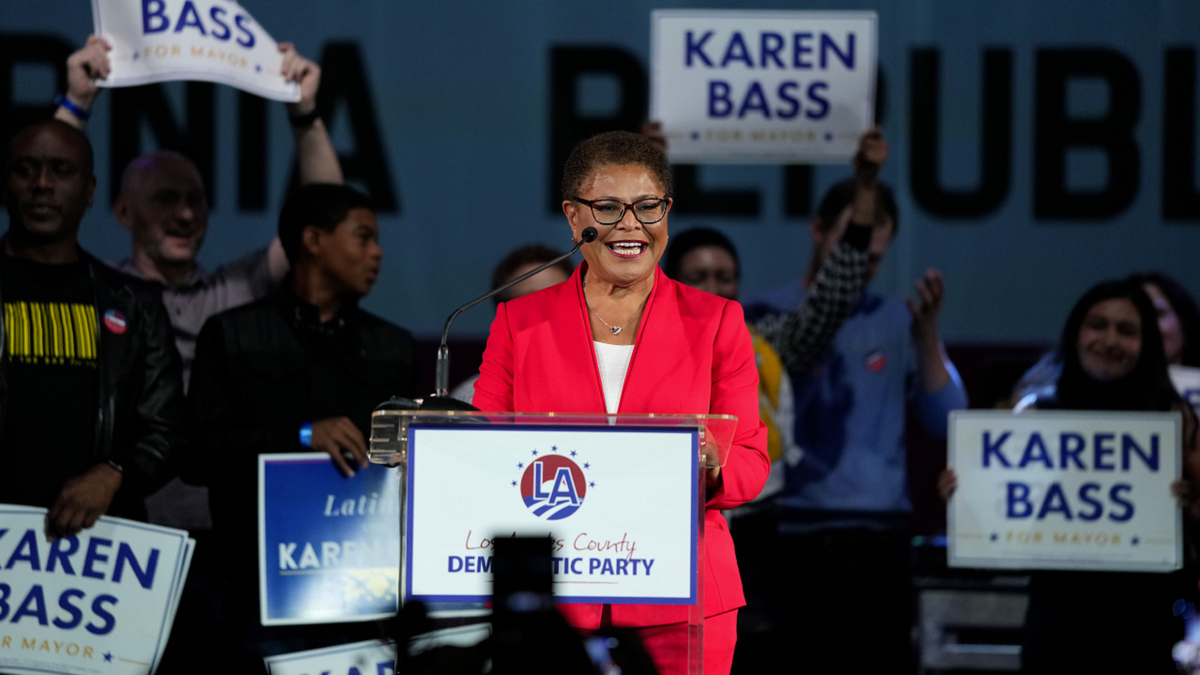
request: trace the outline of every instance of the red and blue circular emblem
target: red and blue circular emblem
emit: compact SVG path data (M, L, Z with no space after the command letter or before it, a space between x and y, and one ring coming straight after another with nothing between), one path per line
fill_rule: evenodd
M126 319L121 313L114 309L110 309L103 314L103 322L106 328L112 333L116 335L121 335L125 333L127 329L127 323Z
M551 454L540 457L526 465L517 465L525 469L519 482L520 494L526 506L535 516L548 520L558 520L566 518L575 513L582 505L588 486L583 470L576 462L564 455Z
M887 364L887 355L881 350L875 350L868 354L865 360L865 365L868 370L873 373L878 373L883 371Z

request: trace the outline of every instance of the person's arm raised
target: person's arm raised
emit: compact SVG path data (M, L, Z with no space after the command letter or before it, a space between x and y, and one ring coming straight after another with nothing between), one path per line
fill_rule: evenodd
M912 330L916 351L919 381L925 393L934 393L939 391L951 382L951 376L945 364L945 358L938 331L938 319L944 295L944 282L940 273L936 269L931 269L914 285L920 297L919 303L905 297L905 301L913 315Z
M297 151L300 183L342 183L344 179L337 155L328 132L323 122L316 114L316 99L320 84L321 70L317 64L299 55L292 43L282 43L277 46L284 56L281 70L286 82L297 82L302 97L298 103L289 103L287 107Z
M855 194L852 204L852 215L843 232L834 232L839 240L830 255L822 263L800 307L785 315L773 315L756 321L754 326L775 350L787 369L807 369L813 360L829 346L868 282L869 248L874 228L885 226L886 218L877 205L878 174L888 155L888 145L877 126L864 134L853 162L855 170Z
M101 36L91 35L83 48L71 54L67 61L67 78L68 86L65 99L56 110L54 117L81 130L85 128L88 117L100 90L94 80L106 79L111 69L107 53L113 47Z

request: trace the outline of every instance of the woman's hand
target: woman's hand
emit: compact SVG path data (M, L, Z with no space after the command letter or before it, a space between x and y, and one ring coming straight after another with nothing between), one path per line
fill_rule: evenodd
M706 469L706 487L710 493L720 487L721 483L721 466Z

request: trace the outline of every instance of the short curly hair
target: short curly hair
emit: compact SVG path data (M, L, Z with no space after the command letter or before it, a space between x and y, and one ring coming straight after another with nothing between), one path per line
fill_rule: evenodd
M567 200L578 196L584 182L599 166L612 165L618 166L639 165L645 167L659 184L666 197L671 196L673 188L669 164L664 152L640 134L624 131L613 131L599 134L582 142L572 151L565 164L561 183L562 199Z

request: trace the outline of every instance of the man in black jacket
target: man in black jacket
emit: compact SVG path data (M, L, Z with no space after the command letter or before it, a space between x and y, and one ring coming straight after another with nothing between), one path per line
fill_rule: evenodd
M7 148L5 184L9 226L0 255L0 302L4 310L0 333L0 502L48 507L47 533L66 537L91 526L104 514L145 519L144 496L171 478L185 412L180 361L162 302L155 290L102 264L78 247L77 236L82 218L93 200L96 185L91 145L81 132L57 120L46 120L18 132Z
M326 453L345 476L367 465L370 416L375 406L394 395L412 397L416 390L412 336L408 332L358 308L358 301L368 294L377 277L382 256L374 213L369 198L344 185L310 184L299 187L280 212L279 237L293 269L276 296L221 313L207 321L199 336L189 395L197 424L195 465L184 479L208 484L214 525L230 587L228 615L241 622L239 641L258 656L280 648L287 651L313 646L336 633L350 638L353 626L258 628L257 530L258 454L312 450Z

